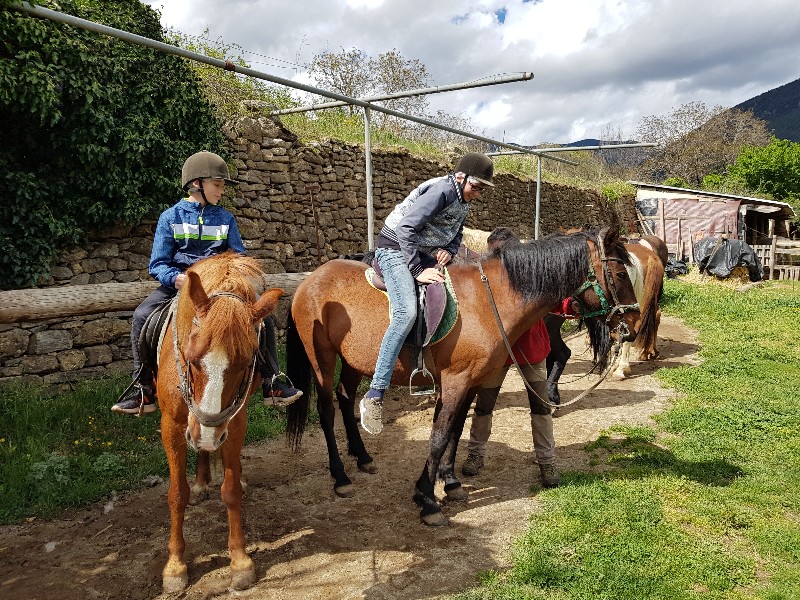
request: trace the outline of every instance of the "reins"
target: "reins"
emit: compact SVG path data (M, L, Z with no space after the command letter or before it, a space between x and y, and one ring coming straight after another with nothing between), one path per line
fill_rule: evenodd
M231 404L220 412L215 414L205 412L194 400L192 385L191 366L188 361L182 364L182 356L179 346L177 332L177 324L174 320L172 325L173 335L173 346L175 357L176 369L179 380L179 388L188 409L203 426L214 427L221 425L234 418L246 404L246 395L251 386L257 366L258 352L255 353L247 375L243 378L236 396ZM209 295L209 299L220 297L231 297L246 305L248 300L232 292L216 292ZM200 327L200 320L195 316L192 320L193 325ZM177 303L174 304L170 318L174 319L177 308ZM263 322L259 323L256 335L260 336Z
M540 396L533 388L523 374L507 336L487 277L482 266L482 262L477 260L481 280L484 284L498 328L509 355L526 388L547 406L555 409L564 407L577 402L583 398L607 378L619 355L623 336L628 336L629 330L622 320L615 329L618 333L616 341L612 350L613 355L607 367L598 380L576 397L565 403L555 404ZM573 296L582 307L586 307L576 297L591 286L601 303L601 311L581 312L581 317L607 315L606 324L617 311L621 314L630 310L638 310L638 303L626 305L620 304L615 285L607 266L607 261L623 261L617 258L606 257L602 240L598 240L598 244L602 267L614 302L614 306L609 306L608 301L598 281L593 266L590 261L586 282L580 286Z

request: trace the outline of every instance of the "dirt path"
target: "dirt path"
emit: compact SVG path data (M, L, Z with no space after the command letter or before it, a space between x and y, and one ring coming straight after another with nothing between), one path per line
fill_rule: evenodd
M381 471L375 476L359 472L350 458L345 461L358 492L356 498L340 499L333 494L323 437L316 426L307 431L300 455L287 454L282 439L246 447L242 463L249 483L245 500L245 521L250 553L255 562L258 580L254 588L241 592L227 591L226 516L218 497L188 511L186 525L190 586L182 598L194 600L209 598L297 599L334 600L357 598L423 599L456 592L476 584L479 572L508 565L508 544L525 530L528 516L537 511L539 488L533 458L526 397L519 377L512 371L501 393L484 469L478 478L463 478L471 497L467 503L445 504L443 511L452 521L445 529L422 526L410 495L424 463L433 405L397 394L387 401L386 425L381 436L364 438ZM0 597L7 599L147 599L159 597L169 524L165 483L51 520L0 528ZM559 411L554 423L559 470L592 471L584 445L614 423L644 423L667 403L670 393L660 388L651 375L656 368L695 362L696 337L677 320L664 317L659 334L660 360L655 364L633 363L633 377L621 383L605 383L582 401ZM563 378L562 399L567 401L588 385L586 379L576 382L574 373L586 372L589 355L580 336L568 341L574 356ZM464 456L463 445L456 465L459 469Z

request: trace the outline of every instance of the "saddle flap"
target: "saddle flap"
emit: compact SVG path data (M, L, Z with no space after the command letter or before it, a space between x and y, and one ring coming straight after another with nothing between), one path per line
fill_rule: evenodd
M169 318L170 313L170 309L173 299L169 299L159 304L155 309L148 317L144 324L138 340L139 352L144 368L149 368L152 374L157 374L157 364L158 348L161 337L161 332Z
M445 313L447 302L447 293L443 283L439 282L426 285L424 313L426 328L426 333L423 346L427 346L431 341L440 324Z

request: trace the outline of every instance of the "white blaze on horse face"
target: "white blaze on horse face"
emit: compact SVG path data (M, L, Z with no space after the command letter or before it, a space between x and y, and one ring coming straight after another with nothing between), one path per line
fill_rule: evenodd
M206 384L201 402L201 409L207 414L219 414L222 410L222 394L224 386L224 373L229 363L226 353L221 349L215 349L207 354L202 360L203 368L207 378ZM200 449L212 448L216 449L214 434L217 428L201 425L201 434L199 444Z

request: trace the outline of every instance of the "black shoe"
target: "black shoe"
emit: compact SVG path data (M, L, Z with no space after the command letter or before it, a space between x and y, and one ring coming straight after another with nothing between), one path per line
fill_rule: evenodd
M264 402L266 404L280 407L284 407L291 404L302 396L302 391L295 388L294 387L276 378L269 382L265 381L262 387Z
M111 411L123 414L132 414L137 415L152 413L157 409L157 404L154 392L151 387L136 383L124 397L111 407Z

